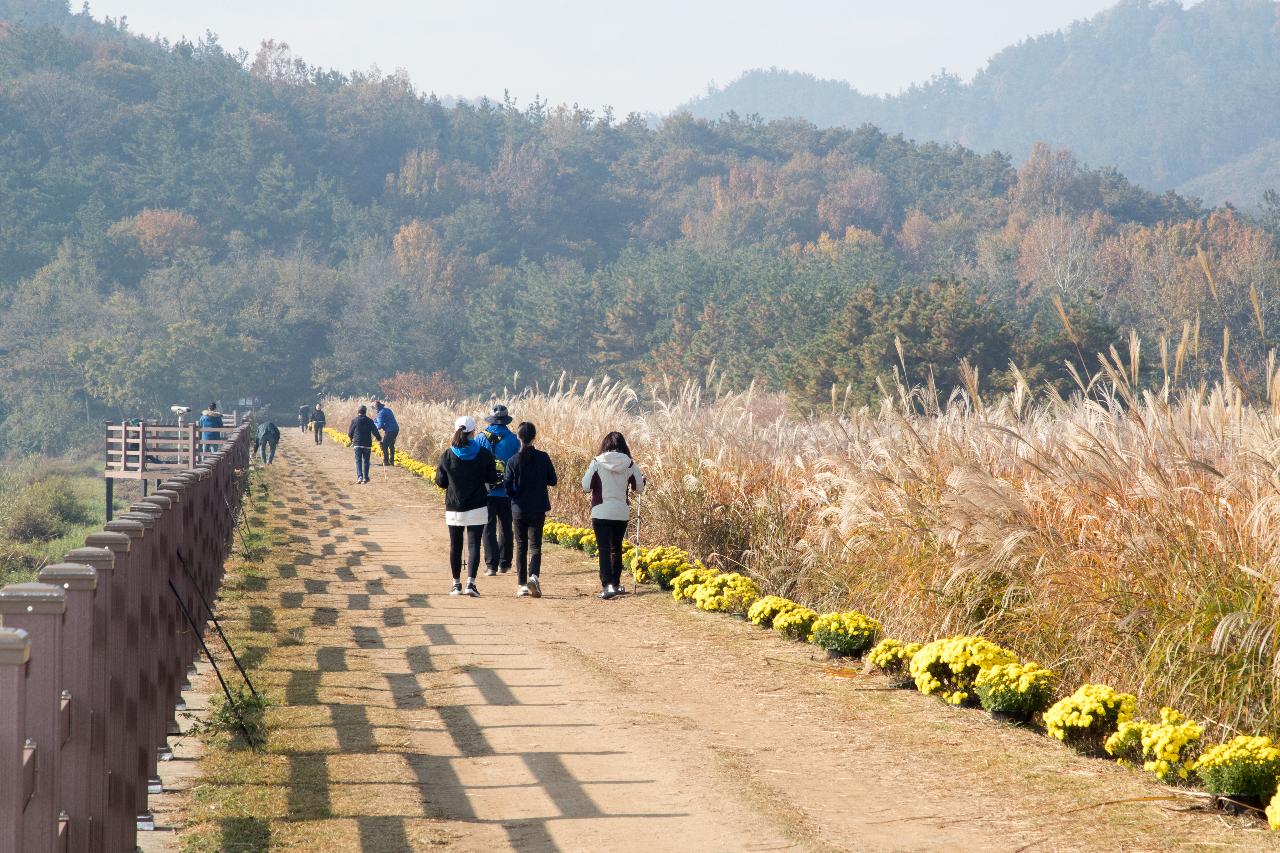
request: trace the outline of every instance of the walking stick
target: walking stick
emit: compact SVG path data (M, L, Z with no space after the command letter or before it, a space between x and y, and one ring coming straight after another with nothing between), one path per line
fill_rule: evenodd
M641 532L641 502L638 494L636 497L636 536L635 547L637 552L641 546L640 544ZM638 582L636 579L636 573L634 569L634 562L636 558L633 555L633 564L632 568L633 582L633 594L638 594Z
M222 688L227 701L236 716L239 727L252 749L258 751L258 743L249 730L226 682L214 658L200 633L195 621L182 599L172 581L168 581L168 585L189 625L195 634L200 645L211 664Z
M223 642L241 676L253 695L257 698L259 694L246 672L223 630L206 597L200 588L181 553L180 549L176 549L177 557L192 588L196 593L216 630Z

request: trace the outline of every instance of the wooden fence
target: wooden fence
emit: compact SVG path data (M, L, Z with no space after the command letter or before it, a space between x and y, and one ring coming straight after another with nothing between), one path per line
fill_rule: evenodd
M215 600L238 516L249 459L248 425L227 428L219 448L176 475L65 556L65 562L41 569L38 583L14 584L0 589L0 853L133 853L138 829L152 826L147 795L158 791L157 762L169 757L168 737L178 732L176 714L189 671L200 649L201 636L189 627L182 608L194 616L202 633L208 616L201 601Z
M221 450L239 430L241 424L237 411L224 415L224 427L201 427L194 423L152 424L106 423L105 428L104 455L105 477L119 479L161 480L168 475L190 470L200 462Z

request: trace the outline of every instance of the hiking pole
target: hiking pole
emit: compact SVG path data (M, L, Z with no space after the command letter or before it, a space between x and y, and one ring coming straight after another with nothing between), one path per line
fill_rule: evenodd
M246 530L248 535L252 535L252 530L247 520L247 515L243 512L236 512L232 507L225 495L223 496L224 504L235 521L235 530L240 536L241 548L246 558L251 558L253 553L247 544L246 535Z
M641 501L638 494L636 497L635 542L635 546L637 553L641 545L640 546L641 535ZM638 594L638 581L636 580L635 563L635 557L633 556L632 572L633 578L633 594Z
M255 697L259 695L224 632L207 599L199 587L191 573L188 566L179 549L175 549L177 556L190 583L204 607L244 681Z
M200 633L196 624L171 579L168 584L185 618L197 637L201 647L212 666L222 688L228 704L233 709L240 729L245 736L247 743L257 752L258 746L244 721L238 705L233 698L228 686L214 658Z

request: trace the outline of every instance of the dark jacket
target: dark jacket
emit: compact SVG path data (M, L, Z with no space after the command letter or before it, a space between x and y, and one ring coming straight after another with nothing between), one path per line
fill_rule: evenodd
M256 442L259 444L265 443L274 445L278 443L280 439L280 432L277 426L272 422L268 421L263 423L257 428L256 435Z
M321 409L319 410L315 410L311 413L310 422L316 424L320 427L323 427L327 420L325 412Z
M365 415L357 415L351 422L347 434L352 443L353 447L371 448L373 439L381 440L381 436L373 420Z
M488 489L500 479L497 473L496 462L491 452L473 440L466 447L460 448L451 447L442 454L436 469L435 480L436 485L446 490L445 503L446 511L464 512L488 506Z
M551 505L548 489L557 485L557 477L550 455L536 448L530 448L526 458L524 451L517 452L505 463L504 486L512 501L513 514L523 516L544 515L550 511Z
M300 424L307 424L310 420L310 406L303 405L299 409L298 415Z

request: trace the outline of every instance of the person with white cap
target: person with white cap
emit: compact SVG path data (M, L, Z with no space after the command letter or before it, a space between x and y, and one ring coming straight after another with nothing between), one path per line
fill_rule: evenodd
M472 597L480 596L476 585L483 532L489 517L488 491L501 480L493 454L474 439L475 421L469 416L461 416L455 420L451 445L441 456L435 473L435 484L445 490L445 518L450 536L450 567L453 578L452 596L464 593L461 581L462 549L465 535L468 553L467 564L468 579L465 594Z

